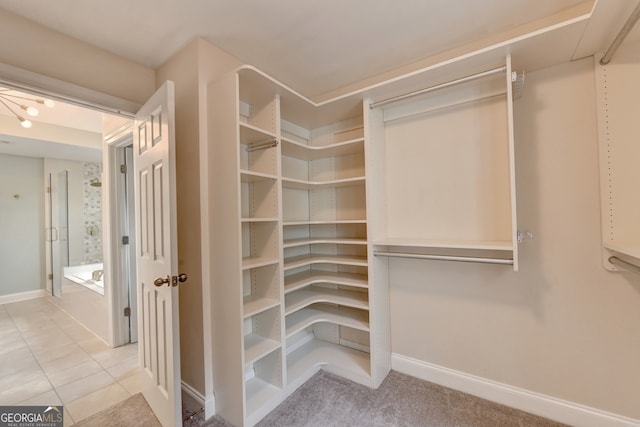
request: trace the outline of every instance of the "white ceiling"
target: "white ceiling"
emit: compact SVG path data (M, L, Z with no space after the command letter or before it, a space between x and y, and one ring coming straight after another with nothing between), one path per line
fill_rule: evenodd
M99 47L151 67L157 67L194 37L201 36L246 62L259 68L307 96L313 97L469 42L543 18L584 2L584 0L346 0L281 0L259 1L237 0L83 0L30 1L18 0L3 0L0 7Z
M36 107L39 112L38 116L34 117L29 116L12 102L6 103L25 118L31 120L36 127L38 123L45 123L93 132L102 133L102 114L97 111L57 101L51 109L31 100L42 97L13 90L6 90L0 86L0 95L6 96L10 99L23 105ZM7 108L0 104L0 115L15 117Z
M36 107L39 111L38 116L34 117L29 116L17 106L10 101L4 100L15 112L33 123L32 127L28 129L22 128L14 114L0 103L0 154L5 154L30 157L64 159L82 161L101 162L102 158L101 142L102 124L102 113L85 108L57 101L52 109L27 99L17 98L10 96L7 98L23 105ZM1 90L0 95L13 95L34 99L33 95L13 90L7 91Z

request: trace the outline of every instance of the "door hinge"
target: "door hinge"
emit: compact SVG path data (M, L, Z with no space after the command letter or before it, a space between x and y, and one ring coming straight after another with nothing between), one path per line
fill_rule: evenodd
M121 166L120 164L120 172L124 174L128 173L127 172L127 166L126 164L122 164Z
M46 193L51 193L51 188L52 187L48 186L46 188Z
M51 273L48 274L48 279L51 280L53 280L53 274Z
M130 317L131 315L131 309L130 307L126 307L125 309L124 307L124 316L126 317Z
M124 245L128 245L129 243L129 236L122 236L122 244Z

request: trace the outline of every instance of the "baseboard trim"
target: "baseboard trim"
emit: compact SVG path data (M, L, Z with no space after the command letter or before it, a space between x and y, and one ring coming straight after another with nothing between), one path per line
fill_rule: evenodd
M183 392L187 394L195 400L201 407L205 407L205 397L197 390L189 384L183 381L181 381L181 388Z
M393 353L392 358L392 369L402 373L498 403L567 424L585 427L640 427L640 420L619 415L523 389L415 359Z
M4 304L22 301L32 299L38 298L46 296L46 289L40 289L36 290L17 293L6 295L0 295L0 304Z
M195 400L205 411L205 418L209 418L215 414L215 398L216 397L212 396L208 399L197 390L187 383L181 380L181 388L183 392L187 394Z

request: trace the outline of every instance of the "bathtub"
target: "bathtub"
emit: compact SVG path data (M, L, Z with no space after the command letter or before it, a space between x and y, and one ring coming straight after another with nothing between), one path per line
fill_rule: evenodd
M101 295L104 295L104 282L101 274L99 280L94 280L94 272L99 271L103 271L103 263L97 263L95 264L88 264L68 267L64 267L64 277L71 281L87 288Z

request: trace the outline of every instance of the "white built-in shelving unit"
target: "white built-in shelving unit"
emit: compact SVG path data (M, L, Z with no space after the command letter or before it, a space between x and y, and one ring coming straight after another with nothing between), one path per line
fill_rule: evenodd
M246 67L209 86L211 143L209 163L214 179L208 184L211 195L212 241L213 323L216 412L236 425L253 425L319 369L323 368L371 387L378 387L390 369L388 314L386 290L382 290L379 297L370 285L370 259L372 251L368 235L367 194L363 101L355 102L347 108L317 108L308 101L262 73Z
M588 2L524 28L511 30L503 36L440 54L403 74L335 97L329 93L312 101L251 66L245 66L208 86L208 145L202 149L203 280L210 285L210 299L203 307L210 312L211 352L212 366L207 366L215 397L215 412L236 425L253 425L321 368L376 388L390 371L389 260L396 256L420 259L434 264L442 260L495 263L518 270L518 242L514 153L513 70L533 71L592 54L612 39L610 28L632 2ZM602 133L601 143L604 202L610 183L615 186L615 197L603 209L603 238L606 254L640 259L637 178L638 143ZM599 101L625 90L625 80L635 81L635 66L603 69L597 72L617 77L607 93L599 90ZM611 123L612 132L635 136L635 119L623 124ZM613 168L606 164L607 149L612 149ZM625 101L612 108L625 111Z

